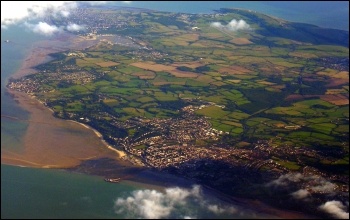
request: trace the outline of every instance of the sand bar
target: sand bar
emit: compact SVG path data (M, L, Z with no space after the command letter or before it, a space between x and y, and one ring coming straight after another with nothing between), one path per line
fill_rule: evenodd
M84 160L107 157L116 159L124 155L122 151L117 151L101 139L102 135L90 127L76 122L64 120L56 118L52 115L52 111L37 100L27 94L11 90L8 92L13 95L15 99L22 108L30 112L29 124L24 138L23 149L21 152L14 152L3 149L1 151L1 163L12 165L47 168L62 168L73 167L80 164ZM19 78L29 74L35 74L36 70L32 68L42 63L46 62L50 59L49 54L70 49L79 50L91 46L97 42L96 40L87 41L82 38L67 34L62 34L57 38L39 42L32 45L32 49L20 68L12 77Z
M126 153L114 149L101 139L101 134L89 126L73 121L64 120L55 118L50 110L37 100L30 96L24 93L13 91L9 91L15 98L21 107L30 112L29 125L24 138L24 148L22 152L14 152L7 150L1 150L1 163L12 165L33 167L46 168L65 168L74 167L80 164L84 161L101 158L108 158L117 159ZM58 39L48 41L44 41L34 45L32 50L29 55L24 61L21 67L12 77L17 78L37 72L33 67L48 60L48 54L66 50L70 48L82 49L97 42L95 41L86 41L81 38L65 35ZM258 201L254 201L241 199L234 199L241 201L241 205L253 207L262 212L272 214L284 218L298 218L303 217L310 218L309 216L299 213L276 209L266 205ZM131 178L130 182L138 183L153 188L160 190L167 185L160 184L159 175L156 179L152 174L149 178L141 174L139 177ZM152 180L148 185L146 179ZM158 184L153 181L158 179Z
M117 152L110 150L97 134L96 136L95 131L86 126L70 121L55 118L50 110L41 103L28 95L17 91L10 91L11 94L14 95L20 106L31 113L30 118L28 121L29 125L24 138L24 149L21 153L2 150L1 155L1 161L6 164L28 166L32 167L53 168L65 168L78 165L81 161L96 158L108 157L111 158L119 158L120 156Z

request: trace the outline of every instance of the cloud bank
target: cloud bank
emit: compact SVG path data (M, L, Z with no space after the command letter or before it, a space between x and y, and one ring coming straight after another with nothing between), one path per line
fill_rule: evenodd
M60 28L54 25L50 25L45 22L39 22L38 24L34 25L35 24L25 23L25 25L27 28L35 33L42 34L40 35L50 36L54 34L54 33L61 32L62 30L62 28Z
M1 29L7 30L10 25L22 24L28 29L36 33L48 36L66 29L69 31L81 31L86 27L75 24L71 24L66 27L58 27L47 23L42 20L42 18L48 15L55 17L63 16L64 17L69 17L71 10L75 9L81 5L100 5L107 4L107 1L17 1L13 2L9 1L1 1ZM121 1L125 4L130 4L132 1ZM38 24L32 24L35 19Z
M196 185L189 190L177 187L171 188L167 188L164 193L154 190L139 190L132 192L132 195L125 198L119 198L115 201L114 208L116 213L125 215L131 218L144 218L148 219L171 218L197 218L202 216L197 216L199 213L208 212L215 215L223 214L230 215L236 214L241 216L243 212L239 211L237 207L230 206L219 204L213 204L203 197L200 186ZM190 207L192 203L194 207ZM200 210L195 210L199 208Z
M68 17L71 10L76 8L80 5L88 4L93 6L107 4L109 1L13 1L15 2L7 1L1 1L1 24L2 28L6 28L7 26L28 20L36 19L44 16L48 13L53 16L60 16ZM133 1L121 1L121 3L127 4L131 4Z
M7 1L1 1L1 23L2 27L22 22L26 20L30 20L37 19L44 16L48 13L51 15L56 16L60 15L64 16L68 16L70 10L76 8L78 4L73 1L45 1L41 2L37 1L17 1L13 2Z
M322 210L330 214L334 217L340 219L349 219L349 213L345 211L346 207L339 201L332 200L334 201L329 201L319 207Z
M300 173L287 173L289 174L281 175L279 178L268 183L266 186L287 186L293 183L305 182L309 182L312 186L311 185L310 189L315 192L332 193L336 187L336 185L328 181L322 177L314 175L309 176L305 176ZM306 195L306 192L303 193L301 190L300 192L293 194L297 197L302 194Z
M310 194L307 190L303 189L301 189L292 193L290 194L296 199L303 199L307 198Z
M85 28L83 25L79 25L74 23L72 24L67 25L67 30L70 31L80 31L85 29Z
M221 29L226 30L232 31L245 30L251 30L250 25L246 23L247 22L241 19L238 21L235 19L233 19L226 25L221 24L221 22L212 22L210 25L210 26Z
M293 198L299 200L303 200L304 202L308 202L312 201L311 199L312 193L321 193L327 195L328 199L332 201L327 201L323 204L318 207L321 210L332 215L335 218L345 219L349 219L349 213L347 212L349 204L348 203L344 205L342 202L335 200L331 200L332 196L336 195L335 192L337 185L327 180L322 177L314 175L305 176L300 173L287 173L289 174L281 175L279 178L268 183L266 186L271 187L287 187L290 185L294 185L297 183L302 184L299 186L308 185L308 190L302 188L290 194Z
M287 173L289 174L281 175L278 179L271 181L271 182L266 185L268 186L286 186L290 184L292 182L299 182L305 178L301 173Z

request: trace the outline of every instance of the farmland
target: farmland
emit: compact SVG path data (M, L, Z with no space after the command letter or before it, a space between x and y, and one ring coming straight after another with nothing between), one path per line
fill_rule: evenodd
M160 150L165 146L168 150L173 147L179 152L188 152L181 147L196 147L199 156L212 149L214 156L228 163L248 167L254 162L264 164L255 168L263 172L269 169L281 174L287 171L301 171L306 165L315 168L315 174L324 173L328 175L338 166L339 182L349 173L347 169L349 153L349 49L343 38L348 38L348 32L339 31L338 38L332 39L327 36L334 30L315 28L312 32L300 31L296 34L291 34L299 25L289 22L278 22L271 17L236 9L226 9L217 14L194 15L144 11L139 13L109 9L100 13L118 13L123 23L103 29L91 24L83 36L98 35L102 40L98 44L80 51L70 51L54 54L55 60L37 67L38 72L23 79L10 81L8 87L34 95L54 111L55 116L88 124L102 133L105 140L114 147L128 152L132 160L139 160L142 165L160 168L181 167L181 163L196 159L192 156L174 153L166 161L151 156L155 148ZM210 23L220 21L225 24L235 18L244 19L251 28L234 31L217 28ZM73 79L69 74L78 71L84 80ZM67 57L74 52L80 57ZM112 38L117 36L121 43ZM302 152L300 157L294 152ZM269 158L272 162L266 163Z
M78 69L94 74L99 73L99 77L88 82L69 82L65 87L58 87L57 76L46 80L35 92L36 96L54 108L55 114L79 118L87 112L98 112L107 107L114 119L124 121L135 116L148 118L159 117L173 117L178 115L184 103L191 104L192 100L204 103L208 102L213 104L195 111L197 115L207 117L215 129L229 132L231 136L253 144L252 140L259 138L270 140L273 145L280 146L284 139L294 147L320 145L340 147L348 140L348 130L343 128L349 123L347 111L349 103L348 88L349 73L348 66L340 64L325 65L319 60L334 59L348 59L348 48L337 45L316 44L306 41L289 39L278 36L266 36L263 41L258 33L265 27L256 25L246 13L238 10L225 14L224 18L242 16L253 25L251 29L235 33L218 29L207 24L215 20L211 15L194 15L189 19L198 30L191 29L191 24L182 28L156 23L153 13L141 13L145 24L141 32L148 33L152 30L153 35L143 35L142 39L135 38L131 29L126 36L134 37L132 48L114 43L104 39L94 46L78 52L62 53L71 55L78 54L77 58L69 59L61 55L55 55ZM37 67L40 71L56 68L57 60ZM147 49L135 49L138 44L143 45ZM169 102L183 104L167 106ZM39 75L45 77L45 73L38 73L35 77ZM125 14L124 16L137 16L134 14ZM298 140L307 137L302 143ZM281 140L274 142L276 136ZM106 30L97 30L102 34ZM47 93L47 88L51 88L51 92ZM123 32L118 32L122 37Z

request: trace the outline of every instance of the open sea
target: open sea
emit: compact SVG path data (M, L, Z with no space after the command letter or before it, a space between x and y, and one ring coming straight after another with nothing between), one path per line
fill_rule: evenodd
M316 25L322 27L332 28L345 30L349 30L349 1L269 1L193 1L136 1L128 4L118 2L108 3L112 5L151 9L155 10L172 12L195 13L211 13L215 10L222 8L239 8L253 10L266 14L278 17L289 21L307 23Z
M10 166L1 164L1 218L150 218L154 217L169 218L262 218L267 217L261 213L252 211L245 211L238 206L233 206L217 199L207 197L203 198L197 193L196 188L163 190L162 192L154 191L149 187L127 182L116 184L106 183L99 177L52 169L40 169ZM114 5L121 6L144 8L165 11L191 13L211 13L213 9L217 9L225 7L242 8L254 10L282 18L287 20L314 24L320 26L348 30L349 22L349 2L217 2L149 2L113 3ZM5 94L5 85L9 77L17 71L34 43L48 38L30 32L26 32L22 26L11 26L1 30L1 114L24 119L29 119L29 113L19 107L11 97ZM22 139L28 126L27 122L11 120L1 117L1 148L13 151L21 151L23 146ZM148 213L149 207L157 207L159 212ZM14 43L2 43L8 38Z

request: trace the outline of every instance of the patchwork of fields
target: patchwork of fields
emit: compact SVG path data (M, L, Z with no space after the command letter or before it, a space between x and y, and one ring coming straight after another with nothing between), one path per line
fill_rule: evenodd
M123 125L136 117L145 119L181 117L181 108L189 105L204 106L193 111L196 116L205 117L214 129L225 132L225 138L231 139L231 147L241 147L241 143L255 144L257 140L267 140L271 146L297 148L303 146L311 147L322 146L342 149L349 144L349 48L339 43L323 38L319 41L310 38L308 34L286 37L283 32L295 27L290 23L280 24L268 16L263 17L261 22L256 22L254 15L237 10L217 15L188 15L144 12L140 13L124 12L121 15L133 22L124 29L98 29L97 34L115 34L130 38L138 47L112 43L106 40L102 40L94 46L81 51L70 51L70 57L66 53L56 54L58 59L38 67L40 73L26 78L36 82L39 87L34 90L26 90L35 95L53 109L58 117L89 120L96 128L111 137L107 140L113 143L114 137L140 137L144 131L137 131L137 128ZM228 22L233 18L242 18L250 25L250 29L234 31L213 27L210 23L219 20ZM87 72L96 76L93 80L73 81L66 77L60 77L58 72L73 72L78 70ZM276 25L283 31L277 33L265 32ZM297 160L294 164L280 163L298 170ZM342 159L348 161L348 147ZM123 130L123 135L115 132L116 128ZM142 18L142 24L137 22ZM213 143L203 141L209 145Z

